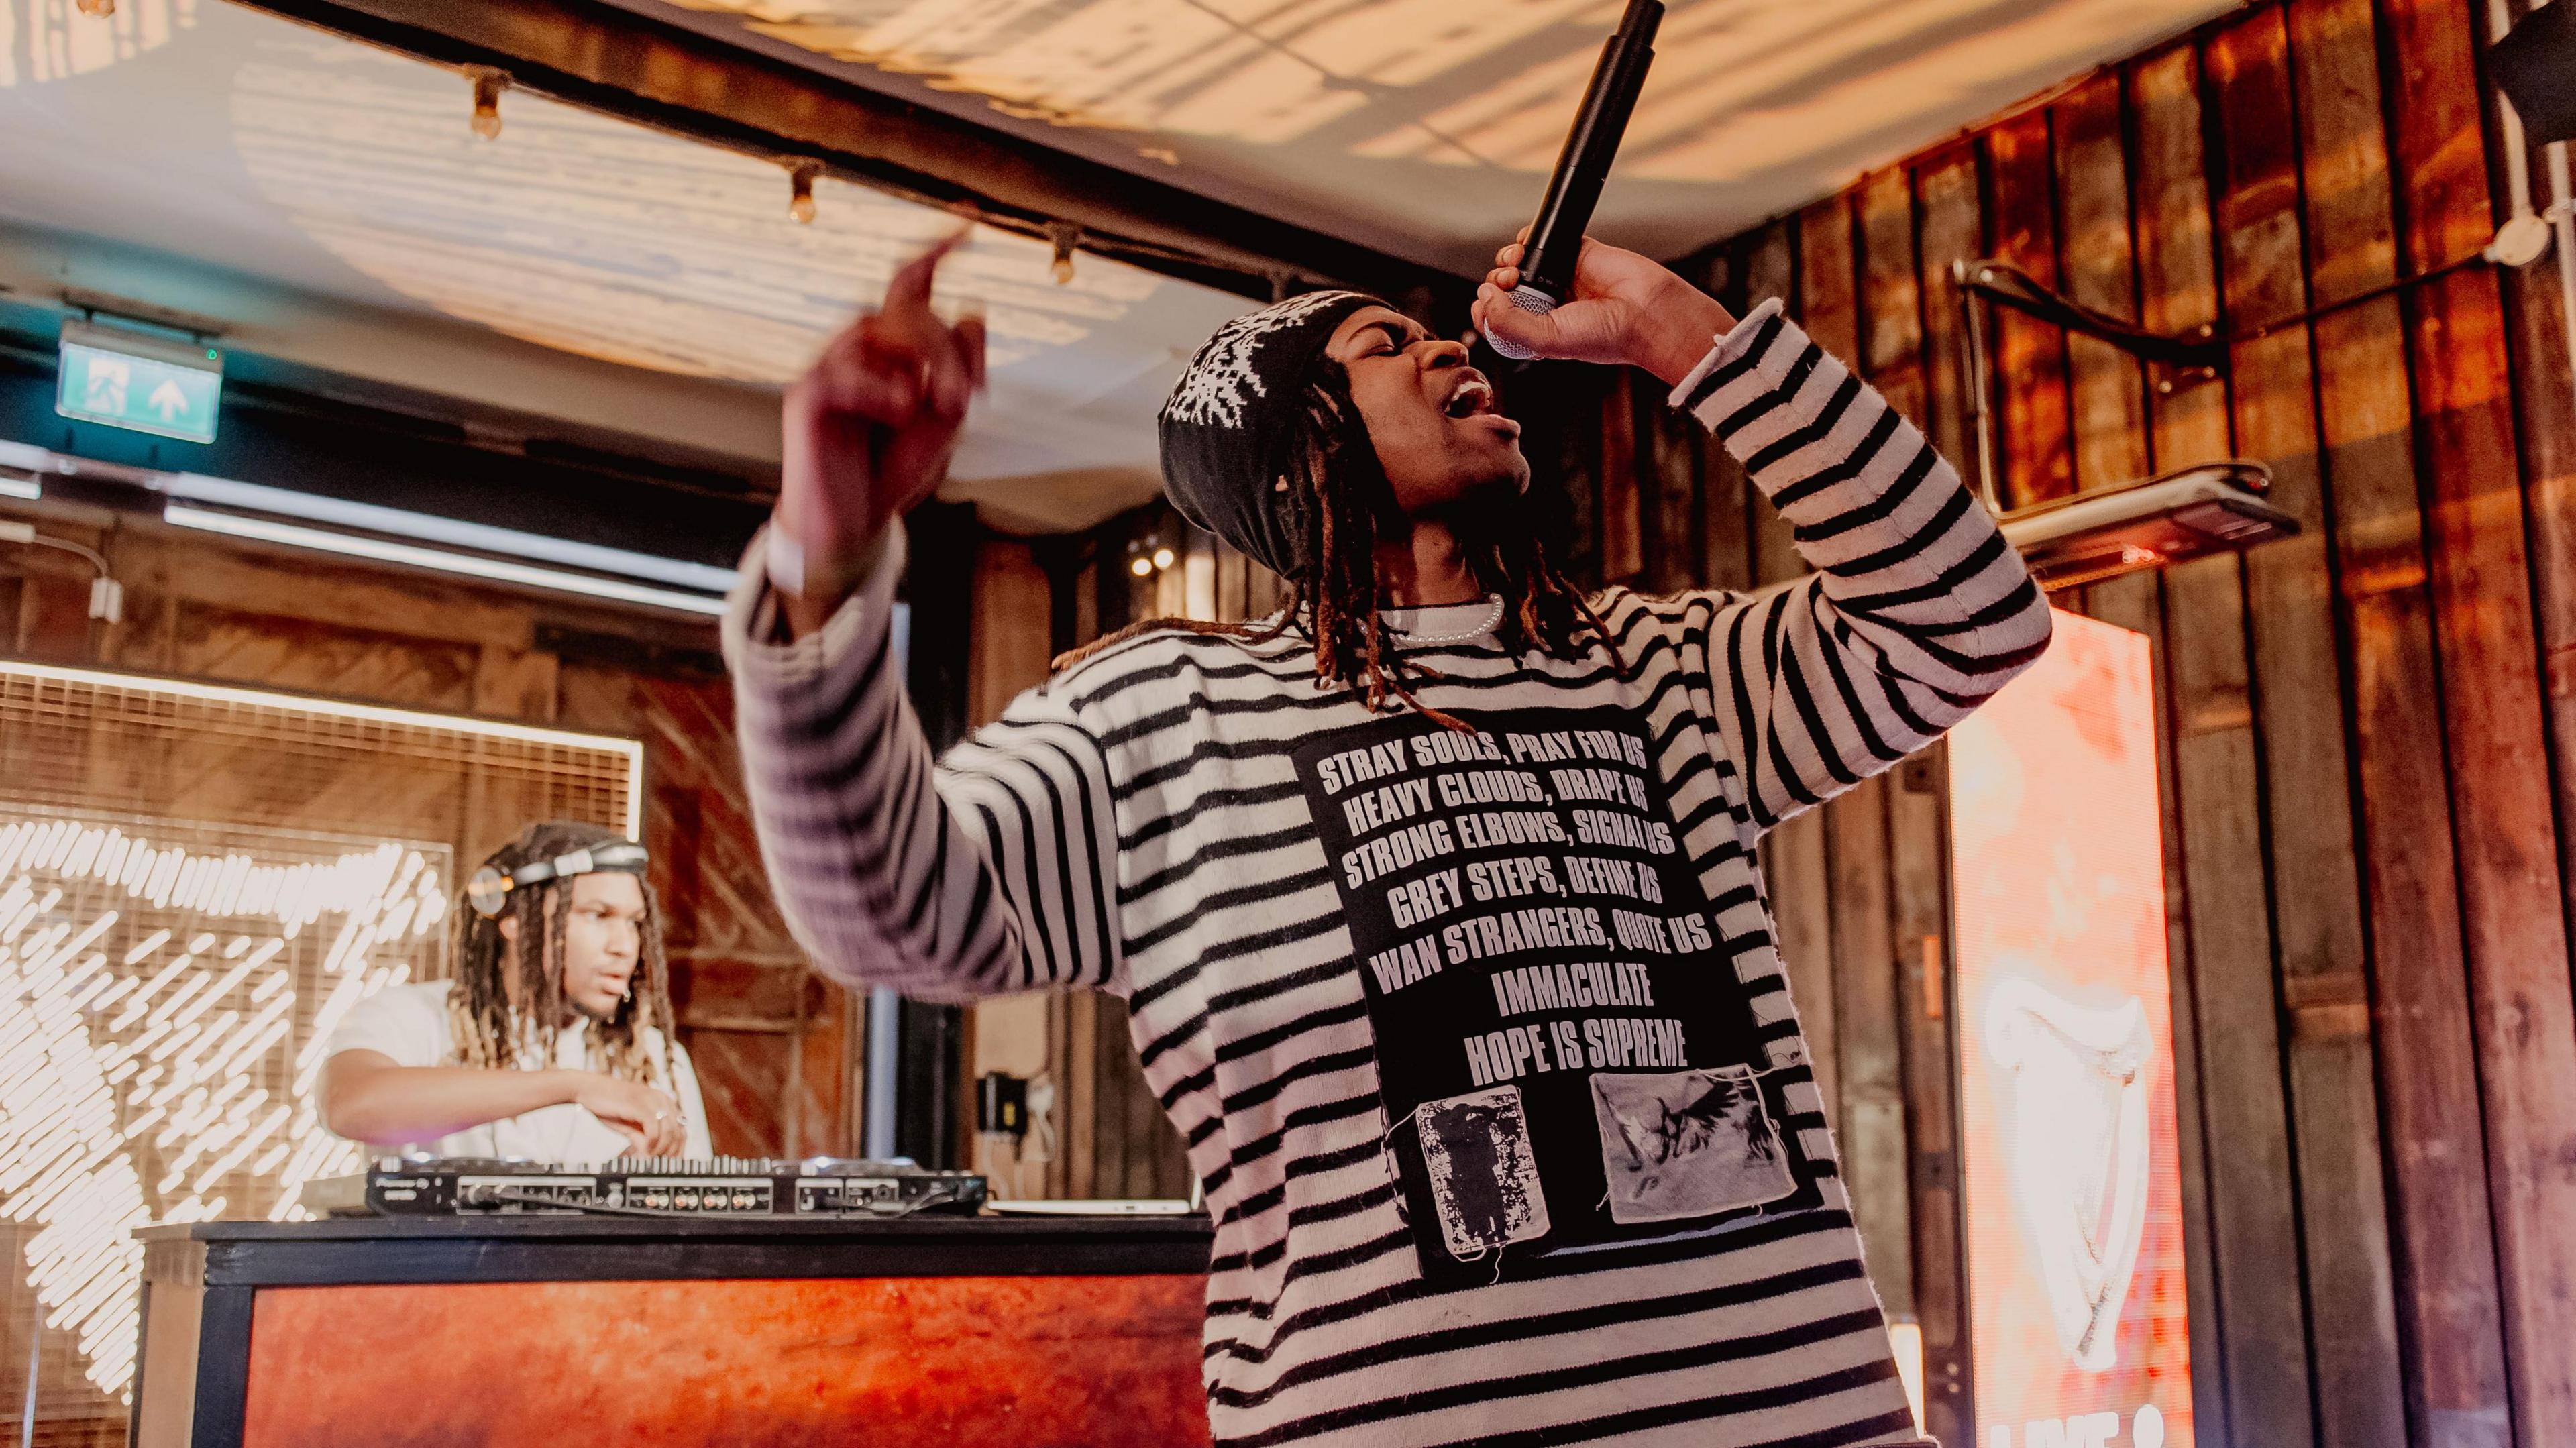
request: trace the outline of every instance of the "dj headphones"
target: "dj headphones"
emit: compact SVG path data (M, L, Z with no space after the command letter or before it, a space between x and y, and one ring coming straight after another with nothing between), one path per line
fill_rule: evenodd
M510 893L516 889L599 871L643 874L649 859L645 846L629 841L618 841L523 865L506 873L489 864L478 870L466 885L467 900L477 914L488 919L501 915Z

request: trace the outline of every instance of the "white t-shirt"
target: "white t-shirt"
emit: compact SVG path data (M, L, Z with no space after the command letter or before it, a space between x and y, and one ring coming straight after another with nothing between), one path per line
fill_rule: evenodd
M455 1042L448 1003L451 981L386 986L355 1006L330 1037L329 1054L358 1049L378 1052L404 1068L455 1065ZM439 1155L458 1157L517 1157L549 1164L601 1163L632 1153L629 1138L579 1105L563 1103L464 1130L430 1143L409 1144ZM665 1060L670 1085L684 1117L687 1157L713 1156L700 1090L686 1048L674 1042ZM560 1069L587 1070L586 1022L577 1022L559 1034L554 1065ZM664 1045L659 1030L647 1027L643 1033L647 1050L658 1055Z

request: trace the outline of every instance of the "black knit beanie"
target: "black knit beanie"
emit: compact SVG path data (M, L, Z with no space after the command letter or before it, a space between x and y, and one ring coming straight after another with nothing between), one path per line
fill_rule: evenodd
M1328 291L1302 295L1226 322L1197 353L1161 411L1159 426L1162 475L1169 500L1193 524L1216 535L1284 579L1303 578L1314 562L1306 556L1310 511L1317 501L1303 488L1279 485L1294 475L1307 382L1335 330L1352 312L1380 301L1356 292Z

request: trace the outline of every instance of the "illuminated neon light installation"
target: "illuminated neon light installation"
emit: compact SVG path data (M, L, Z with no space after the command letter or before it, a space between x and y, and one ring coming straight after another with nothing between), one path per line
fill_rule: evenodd
M0 1319L0 1362L39 1364L33 1399L40 1419L67 1421L113 1415L135 1372L139 1224L224 1217L292 1218L304 1183L355 1166L362 1152L322 1130L312 1096L330 1033L364 995L388 983L444 975L458 852L488 847L530 817L578 818L634 833L640 827L643 752L636 740L225 685L0 660L0 1262L17 1261L29 1291L10 1291Z
M237 843L240 829L70 815L0 803L0 995L18 1008L0 1015L0 1219L35 1228L21 1248L49 1328L74 1335L88 1379L104 1394L124 1395L134 1366L140 1225L229 1215L292 1216L304 1181L355 1166L360 1149L323 1131L311 1097L323 1045L342 1014L368 991L438 969L453 866L446 847L292 838Z

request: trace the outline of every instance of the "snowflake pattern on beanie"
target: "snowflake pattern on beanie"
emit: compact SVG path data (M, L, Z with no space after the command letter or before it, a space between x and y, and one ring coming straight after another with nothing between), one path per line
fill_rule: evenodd
M1166 402L1164 419L1183 424L1241 429L1249 402L1244 389L1265 396L1268 390L1256 366L1256 351L1267 337L1293 328L1320 310L1348 302L1357 295L1346 291L1323 291L1305 294L1226 322L1201 350Z

